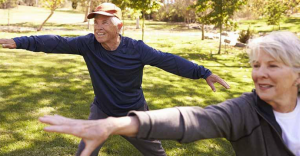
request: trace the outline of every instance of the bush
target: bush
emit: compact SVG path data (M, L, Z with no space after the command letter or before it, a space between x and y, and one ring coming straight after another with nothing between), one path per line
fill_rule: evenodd
M152 17L153 17L153 20L171 22L178 22L191 21L195 21L195 14L194 10L188 9L188 7L190 4L191 6L190 1L182 0L176 0L176 2L171 4L166 4L159 9L158 13L154 13Z
M0 9L7 9L11 8L16 7L17 3L17 0L0 0Z
M250 38L252 38L253 34L253 31L249 30L251 29L249 28L246 30L242 30L239 34L238 42L239 41L242 43L247 43Z
M184 22L184 14L183 16L182 12L178 12L176 6L174 5L170 5L166 7L165 6L161 7L159 11L157 12L159 13L155 13L154 18L154 20L160 21L171 22Z

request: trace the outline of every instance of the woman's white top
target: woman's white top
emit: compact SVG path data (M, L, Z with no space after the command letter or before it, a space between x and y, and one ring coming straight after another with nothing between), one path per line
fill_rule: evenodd
M274 111L273 110L276 120L280 126L282 130L282 135L284 142L287 146L296 156L300 156L300 101L299 103L300 99L298 96L297 103L297 104L295 108L292 112L286 113L282 113Z

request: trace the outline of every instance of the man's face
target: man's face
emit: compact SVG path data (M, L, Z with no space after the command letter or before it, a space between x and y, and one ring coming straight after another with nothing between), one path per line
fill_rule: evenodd
M111 17L107 16L100 15L96 15L94 19L94 34L96 38L97 41L102 44L106 44L110 42L114 42L118 37L119 36L118 32L118 28L111 22Z

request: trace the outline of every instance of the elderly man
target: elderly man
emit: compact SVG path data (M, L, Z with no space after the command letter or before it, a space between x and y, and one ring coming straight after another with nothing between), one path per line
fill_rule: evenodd
M144 66L147 65L155 66L173 74L193 79L204 78L213 91L215 91L214 83L219 83L226 88L230 87L217 75L212 74L208 69L193 63L173 54L161 52L150 47L143 42L119 35L122 26L121 17L122 17L120 8L110 3L104 3L95 8L95 12L90 13L87 18L91 19L94 18L94 34L89 34L85 36L81 36L72 38L66 38L59 36L50 35L22 37L11 39L0 39L0 44L5 48L12 48L24 49L35 52L56 53L73 54L82 55L87 65L91 78L94 90L95 96L94 100L91 106L91 111L89 116L89 120L106 118L110 116L118 117L127 115L130 110L148 110L148 106L145 100L141 86ZM144 155L165 155L165 152L161 145L160 141L154 140L144 140L132 138L124 136L124 138L132 144ZM82 140L76 155L80 155L84 148L85 144ZM97 155L103 143L91 154Z

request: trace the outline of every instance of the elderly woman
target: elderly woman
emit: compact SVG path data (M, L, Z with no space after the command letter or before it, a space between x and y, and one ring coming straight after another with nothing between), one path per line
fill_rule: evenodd
M40 121L52 125L45 128L46 131L53 132L68 133L82 138L87 145L85 150L81 155L89 155L91 151L112 134L117 134L146 139L168 139L177 140L183 143L210 138L225 138L230 141L235 151L236 155L247 156L288 156L293 155L300 156L300 110L298 92L300 65L300 41L297 36L289 32L274 32L266 36L256 39L250 42L248 50L250 61L252 68L252 78L256 88L250 93L245 93L237 98L226 101L217 105L212 105L205 108L193 107L179 107L145 112L131 111L128 117L115 118L111 117L103 120L89 121L71 119L60 116L45 116L40 118Z

